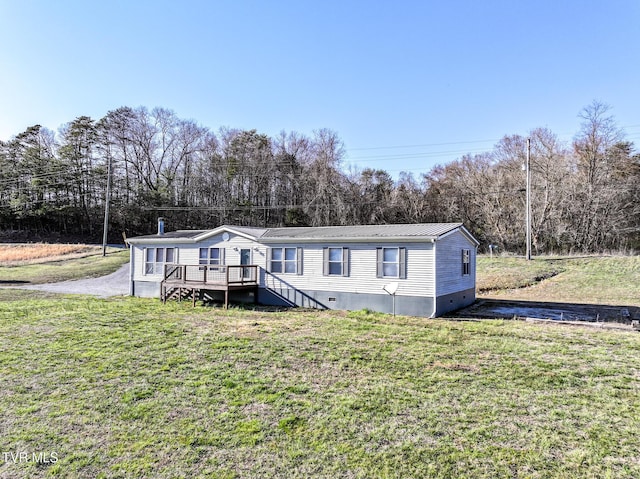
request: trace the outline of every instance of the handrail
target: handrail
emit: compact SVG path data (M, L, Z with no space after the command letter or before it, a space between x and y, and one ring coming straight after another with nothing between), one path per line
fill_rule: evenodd
M236 285L257 284L259 278L257 265L165 265L164 277L163 282L169 281L183 283L183 284L196 283L231 285Z
M180 279L184 277L182 265L170 264L164 264L164 276L163 280L174 279Z

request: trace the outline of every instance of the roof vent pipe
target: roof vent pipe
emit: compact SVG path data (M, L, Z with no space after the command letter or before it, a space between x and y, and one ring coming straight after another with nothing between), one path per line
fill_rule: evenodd
M159 217L158 220L158 229L157 234L160 235L164 235L165 229L165 224L164 219L163 217Z

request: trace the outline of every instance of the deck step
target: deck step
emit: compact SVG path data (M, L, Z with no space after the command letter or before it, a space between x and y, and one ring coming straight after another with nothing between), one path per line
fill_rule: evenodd
M234 291L249 290L254 290L254 302L257 302L258 292L258 283L216 285L199 283L193 284L178 284L162 281L160 288L160 299L164 304L168 300L175 300L180 301L190 299L195 307L197 301L210 301L215 299L214 292L219 292L224 294L224 306L228 309L229 299L229 293Z
M163 295L161 299L165 302L168 300L176 300L181 301L187 299L192 298L196 290L189 288L174 287L172 288L167 288Z

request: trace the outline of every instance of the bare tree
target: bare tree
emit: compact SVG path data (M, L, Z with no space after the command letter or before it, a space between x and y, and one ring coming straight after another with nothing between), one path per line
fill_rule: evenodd
M536 254L542 251L563 250L566 246L565 241L567 233L572 226L567 221L567 212L572 209L570 198L573 185L571 179L571 171L568 150L551 131L545 128L533 129L530 135L531 141L532 197L532 241Z
M572 213L573 219L573 242L576 248L583 251L596 250L605 247L603 236L609 226L607 220L616 190L611 187L611 178L615 165L615 160L609 153L612 147L622 139L622 132L616 125L614 117L609 115L610 107L595 100L578 115L582 119L581 128L574 141L576 174L575 178L577 182L573 201L575 209Z

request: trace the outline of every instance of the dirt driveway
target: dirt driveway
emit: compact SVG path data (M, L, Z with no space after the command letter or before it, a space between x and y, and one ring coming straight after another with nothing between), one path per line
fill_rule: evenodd
M45 284L17 286L10 286L13 288L36 290L56 293L69 294L78 294L91 295L99 297L105 297L127 295L129 294L129 263L126 263L115 272L102 277Z

